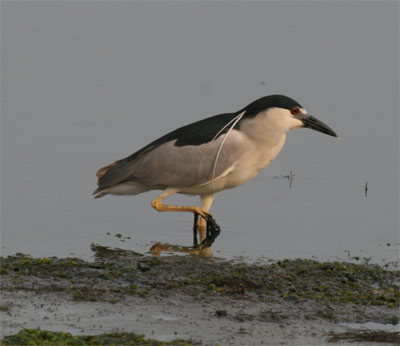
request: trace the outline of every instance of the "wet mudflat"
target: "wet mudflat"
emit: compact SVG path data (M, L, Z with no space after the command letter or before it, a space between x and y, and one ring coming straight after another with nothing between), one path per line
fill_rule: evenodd
M168 256L158 257L144 256L135 252L111 249L93 245L95 260L90 262L75 258L35 258L20 254L1 259L1 295L2 337L4 344L27 344L33 340L38 344L58 344L99 345L103 344L174 345L262 345L305 345L342 344L363 345L367 342L377 342L381 345L399 342L399 318L398 313L400 272L392 267L384 267L367 263L325 262L300 259L275 261L250 264L211 258L201 258L190 256ZM361 330L363 325L379 326L378 330ZM48 331L64 332L57 335Z

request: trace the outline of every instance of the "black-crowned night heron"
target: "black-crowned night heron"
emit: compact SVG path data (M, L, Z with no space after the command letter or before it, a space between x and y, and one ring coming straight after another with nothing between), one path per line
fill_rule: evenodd
M135 195L151 190L162 190L161 194L151 202L152 206L158 211L177 211L194 213L195 217L194 230L196 246L197 244L197 229L200 236L200 247L210 247L220 230L209 210L213 202L216 193L222 190L234 188L252 179L274 160L282 148L288 131L305 127L336 137L336 133L326 125L311 115L296 101L283 95L270 95L257 100L237 112L217 115L182 127L163 136L131 155L98 170L98 188L94 191L95 199L108 194L117 195ZM201 199L201 208L197 206L179 206L162 204L164 199L176 193L191 195L199 195Z

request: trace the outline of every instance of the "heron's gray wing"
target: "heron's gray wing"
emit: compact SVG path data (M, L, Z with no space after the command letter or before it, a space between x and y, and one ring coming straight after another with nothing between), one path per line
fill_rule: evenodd
M238 130L233 130L229 134L225 133L213 141L195 146L191 145L181 146L176 146L176 141L171 141L163 144L146 153L130 164L130 170L134 173L126 180L138 182L148 186L175 187L184 187L202 185L228 173L233 167L245 148L243 135Z
M131 155L125 158L115 162L98 170L97 174L99 187L96 191L104 189L135 177L142 179L149 180L144 177L144 173L147 169L147 174L151 171L151 165L156 164L150 158L158 157L159 153L163 152L166 156L162 158L163 168L167 160L173 163L181 162L181 167L188 165L193 168L192 163L195 158L189 158L190 155L188 149L182 151L174 150L167 152L165 146L177 148L193 147L190 153L194 155L204 152L204 147L198 148L203 145L219 139L222 135L226 134L229 128L225 126L232 121L238 114L236 113L226 113L217 115L185 126L173 131L158 139ZM154 151L157 151L151 156L147 156ZM138 174L139 166L142 173ZM171 169L171 174L174 174L173 169ZM173 154L170 158L169 154Z

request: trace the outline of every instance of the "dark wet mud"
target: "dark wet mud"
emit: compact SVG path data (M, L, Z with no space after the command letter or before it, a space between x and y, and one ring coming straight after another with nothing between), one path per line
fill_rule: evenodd
M350 343L354 345L377 344L381 345L399 342L400 272L394 268L363 263L329 262L301 259L274 261L253 264L192 256L168 256L158 257L144 256L134 252L92 245L96 258L90 262L75 258L33 258L28 255L19 254L1 259L1 303L0 307L3 344L45 344L40 338L54 339L55 344L62 344L62 338L74 340L63 344L92 345L130 344L157 345L171 344L182 345L317 345ZM368 325L371 334L362 339L363 325ZM371 330L371 325L378 330Z

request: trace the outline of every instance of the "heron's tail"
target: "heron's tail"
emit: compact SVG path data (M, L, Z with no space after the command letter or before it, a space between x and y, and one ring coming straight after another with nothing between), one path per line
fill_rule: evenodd
M96 198L100 198L108 194L104 192L101 192L104 190L100 188L98 188L91 194L94 195L95 200Z

